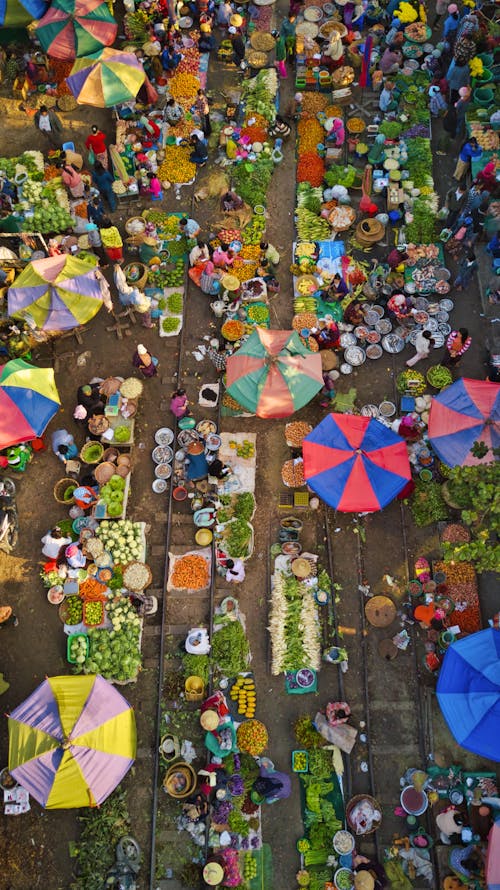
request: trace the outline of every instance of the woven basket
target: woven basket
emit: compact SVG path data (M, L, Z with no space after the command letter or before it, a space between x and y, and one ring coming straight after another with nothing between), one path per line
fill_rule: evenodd
M193 792L196 786L197 778L195 771L190 764L183 762L179 762L172 765L168 770L165 776L163 783L164 790L172 797L176 799L183 799L190 796ZM182 789L177 789L178 777L179 774L185 782L185 787Z
M144 218L139 216L139 217L135 216L128 219L125 223L125 228L128 234L134 236L141 235L145 230L146 226L146 222ZM134 231L130 226L135 223L142 224L142 229Z
M267 62L267 54L264 52L259 52L251 49L246 58L249 66L255 69L260 69L266 66Z
M64 493L71 484L76 488L79 484L73 478L65 477L56 483L53 490L54 498L58 503L70 506L70 505L74 504L74 497L67 499L63 498Z
M133 592L141 592L151 584L153 577L150 567L145 563L137 561L132 561L124 567L122 575L123 575L123 583L125 587ZM135 566L140 566L144 571L144 583L140 586L134 586L134 582L128 577Z
M270 33L266 32L254 31L251 36L250 42L253 49L259 52L269 52L275 47L275 41Z
M140 263L132 263L123 268L124 273L127 279L127 283L131 286L136 288L140 290L144 287L147 281L148 275L148 269L144 264ZM141 275L136 281L132 281L128 279L128 271L132 266L137 266L143 270Z
M107 461L98 465L95 470L94 473L95 478L99 485L103 485L107 483L116 472L116 466L112 463Z
M369 801L373 807L381 811L380 805L376 799L367 794L360 794L354 796L348 803L346 809L346 821L350 830L354 832L358 836L365 836L374 832L381 826L381 820L373 825L371 829L365 832L358 832L350 819L350 815L355 806L365 800Z

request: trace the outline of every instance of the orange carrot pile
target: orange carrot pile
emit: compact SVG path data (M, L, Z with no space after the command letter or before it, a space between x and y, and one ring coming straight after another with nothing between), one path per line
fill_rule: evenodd
M311 186L318 187L322 185L325 171L325 166L323 161L318 155L311 152L306 152L299 157L297 168L297 182L309 182Z
M79 593L82 598L88 601L100 601L103 597L105 588L103 584L93 578L89 577L79 585Z
M207 586L209 582L208 562L201 556L194 554L182 557L176 561L171 579L173 587L177 589L189 589L196 590L201 589Z

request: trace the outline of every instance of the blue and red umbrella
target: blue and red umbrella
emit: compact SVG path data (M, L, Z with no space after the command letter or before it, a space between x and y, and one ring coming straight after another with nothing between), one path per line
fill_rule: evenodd
M496 459L491 450L480 460L471 453L471 449L475 443L483 443L490 449L500 447L500 385L486 381L462 378L448 387L432 400L428 428L430 443L442 462L449 466L467 466L490 462Z
M331 413L305 438L303 444L304 476L309 486L322 500L341 512L372 512L380 510L393 500L403 489L411 478L411 474L406 444L402 438L374 418L342 414Z

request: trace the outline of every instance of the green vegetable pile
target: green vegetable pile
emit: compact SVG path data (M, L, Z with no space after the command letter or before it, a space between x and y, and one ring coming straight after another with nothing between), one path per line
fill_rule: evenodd
M120 564L125 565L130 562L141 557L143 549L141 523L135 523L130 520L109 521L105 520L99 524L96 534L102 541L106 550L112 557L114 562Z
M248 320L258 325L265 324L269 319L269 309L264 305L259 304L249 305L247 312Z
M159 269L149 271L148 276L148 286L160 288L169 287L181 287L184 282L184 262L182 258L177 260L167 268L161 267Z
M243 163L236 165L233 169L233 173L234 189L241 198L252 206L260 205L265 205L267 192L274 167L274 163L271 159L259 156L255 162L251 163Z
M141 665L141 655L139 646L140 634L140 626L128 623L125 628L120 631L109 631L105 629L90 629L88 634L90 647L88 656L83 667L83 673L88 674L101 674L104 678L122 681L135 680Z
M259 244L266 226L265 217L261 215L254 215L251 220L242 232L242 243L245 245L252 245Z
M265 70L259 72L255 77L243 83L243 95L247 117L251 117L251 112L256 112L266 118L270 123L274 122L276 113L272 95L268 87L268 75ZM261 202L254 201L253 204Z
M69 660L74 664L79 664L83 665L85 661L87 653L87 639L85 635L81 634L74 637L70 644L69 651Z
M426 376L430 385L437 389L442 389L447 386L450 385L453 379L452 375L448 368L441 365L437 365L428 369Z
M296 213L296 224L299 240L304 241L314 241L329 240L331 233L331 227L327 221L304 207L298 206Z
M185 653L182 659L183 667L183 671L186 678L190 676L199 676L207 685L209 678L209 659L208 655L200 655Z
M117 443L124 444L129 441L131 435L131 431L129 426L124 425L118 425L114 430L114 439Z
M240 621L229 621L213 635L212 641L211 658L213 662L225 676L231 678L247 668L249 649L249 644Z
M255 509L255 498L251 492L243 492L245 493L238 494L234 506L234 515L240 519L248 521L251 519Z
M115 861L115 848L121 837L130 834L130 823L126 805L126 796L124 791L116 791L98 808L85 810L83 816L77 816L78 820L82 825L82 830L77 844L76 869L78 876L70 885L70 890L101 890L105 885L107 873Z
M427 526L439 521L448 519L448 509L441 493L441 487L438 483L434 482L425 483L419 480L415 484L415 490L410 501L410 507L415 524L420 527Z
M244 859L244 867L243 876L245 881L249 881L257 876L257 863L251 852L246 852Z
M223 546L225 551L228 556L234 559L248 556L248 549L252 533L252 526L244 520L236 518L229 523L224 533L224 542Z
M162 330L166 333L170 333L177 332L180 327L180 322L179 317L175 316L170 316L162 319Z
M129 627L134 627L140 630L141 624L141 620L138 615L127 596L117 596L107 607L108 616L111 621L112 625L114 631L118 631L125 630Z
M103 604L100 602L87 601L84 605L84 621L87 626L96 626L102 624L104 616L104 611Z
M183 308L183 297L182 293L178 292L173 293L168 295L166 302L166 308L171 312L178 315L182 314Z
M77 625L82 621L83 613L83 603L79 596L73 595L66 598L64 602L66 610L66 623L69 625Z
M428 197L424 195L416 197L412 209L413 221L406 226L405 231L405 236L410 243L423 244L430 244L435 242L437 235L436 216Z
M100 498L106 505L107 514L111 517L117 516L121 516L123 509L123 505L125 484L125 480L120 476L115 473L105 485L100 488ZM115 431L115 439L116 437L116 429Z
M407 369L398 376L396 384L399 393L402 394L408 393L414 396L422 395L426 389L426 381L424 375L419 372L412 369Z
M383 120L379 126L379 132L384 134L387 139L392 140L397 139L400 135L403 129L402 125L399 121L395 121Z
M333 165L325 172L325 182L330 188L336 185L342 185L348 188L352 186L355 183L358 173L352 165L348 165L345 167L338 165Z

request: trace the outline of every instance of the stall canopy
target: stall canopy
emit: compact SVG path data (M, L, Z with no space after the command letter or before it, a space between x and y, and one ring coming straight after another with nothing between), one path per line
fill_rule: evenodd
M406 444L403 439L377 420L368 417L331 413L303 440L304 475L308 485L323 501L342 512L372 512L382 509L399 494L411 478L411 474Z
M494 461L495 456L490 449L500 447L500 385L491 382L462 378L448 387L432 400L428 428L431 445L443 463L449 466L469 466ZM491 451L482 459L475 458L470 449L474 444L483 442Z
M489 628L463 638L452 644L447 651L440 672L437 687L437 698L444 717L458 744L480 756L500 762L500 749L498 741L500 730L500 631Z
M73 95L79 104L85 104L97 107L108 107L129 101L135 98L147 78L142 65L133 53L125 53L107 47L101 51L75 61L71 72L66 81Z
M55 385L54 372L52 368L39 368L31 365L20 359L15 359L0 367L0 450L41 436L50 420L58 412L60 405L59 395Z
M8 312L11 317L25 319L41 330L50 331L65 331L84 324L94 317L102 306L102 295L99 282L95 276L95 268L71 255L66 254L33 261L26 266L8 291Z
M490 830L488 837L488 844L485 871L486 885L489 890L500 890L500 822L497 818Z
M32 21L41 17L45 13L48 4L43 0L11 0L0 0L0 27L5 28L23 28Z
M18 707L9 715L9 770L13 776L46 809L81 807L100 805L111 793L132 766L136 750L135 718L131 706L111 684L100 676L64 676L48 678Z
M70 60L100 51L105 46L111 46L115 40L118 28L115 20L110 12L107 4L101 0L53 0L49 9L36 24L36 35L43 49L51 56L58 59Z
M304 345L296 332L272 330L256 327L248 339L227 362L227 386L229 395L250 412L264 418L281 418L289 416L309 402L323 385L321 360L319 354L313 353Z

